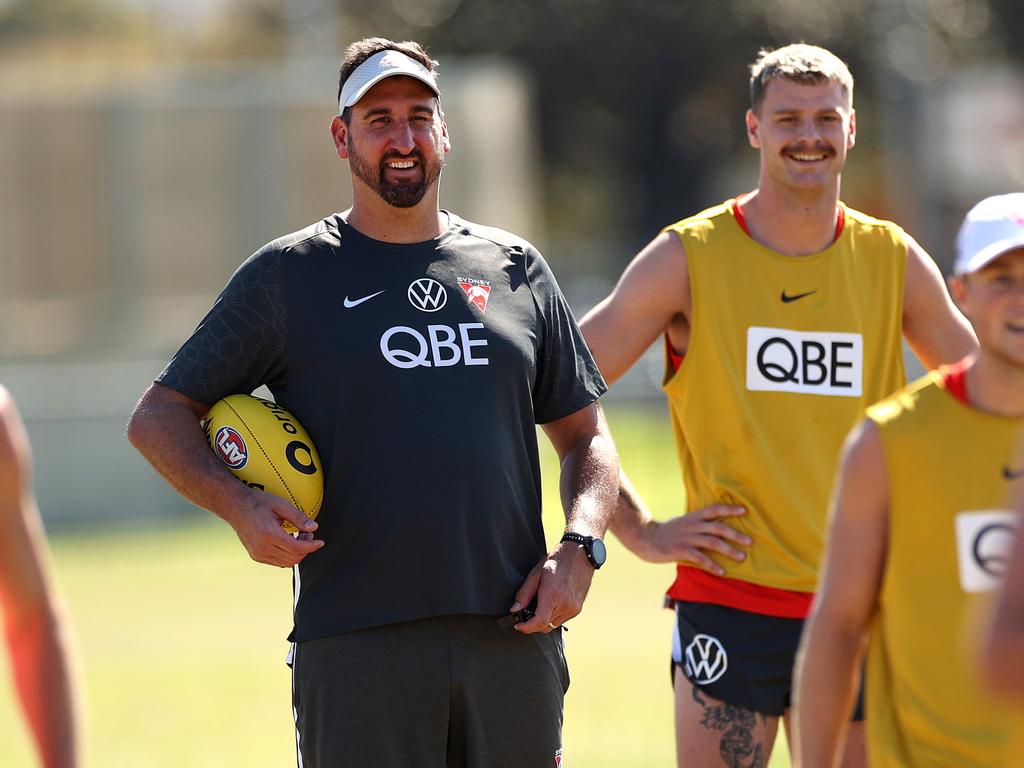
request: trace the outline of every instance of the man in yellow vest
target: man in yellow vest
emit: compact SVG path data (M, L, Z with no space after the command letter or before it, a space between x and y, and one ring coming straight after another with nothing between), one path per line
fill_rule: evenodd
M1024 192L985 199L969 212L959 234L951 291L976 332L981 351L956 365L942 368L868 409L866 420L854 429L846 443L834 496L829 542L819 595L805 634L797 671L796 726L799 764L816 768L834 765L843 733L843 722L853 705L860 658L867 639L866 702L869 762L873 768L1010 766L1007 711L986 695L974 656L982 616L1005 569L1018 521L1008 502L1024 485L1024 457L1018 443L1024 424Z
M654 562L678 562L676 582L668 592L678 612L673 664L679 766L764 766L774 742L779 720L789 711L793 660L815 586L823 545L828 494L843 439L867 406L905 384L900 333L928 367L960 359L976 345L969 326L951 303L936 265L917 243L894 224L858 213L839 202L840 174L856 136L852 78L846 65L828 50L801 44L763 52L751 68L751 109L745 114L749 143L761 153L758 188L668 227L630 263L613 292L584 318L581 327L607 382L617 381L656 339L664 337L667 364L664 382L687 493L687 514L662 523L653 520L624 475L612 530L636 555ZM850 765L860 765L853 738Z

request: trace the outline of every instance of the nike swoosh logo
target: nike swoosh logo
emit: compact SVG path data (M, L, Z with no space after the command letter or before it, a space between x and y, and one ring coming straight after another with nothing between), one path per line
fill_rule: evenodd
M374 293L355 300L351 300L346 296L343 303L345 308L352 308L369 300L385 292L386 289Z
M1024 469L1014 471L1008 466L1003 466L1002 471L1003 478L1008 481L1011 481L1024 478Z
M783 303L789 303L811 295L818 291L814 290L803 293L788 296L784 289L781 293L780 298Z

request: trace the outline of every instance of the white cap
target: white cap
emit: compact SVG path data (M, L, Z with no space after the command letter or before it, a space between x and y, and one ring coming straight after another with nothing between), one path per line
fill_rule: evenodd
M1008 251L1024 246L1024 193L1011 193L986 198L974 206L967 214L957 237L957 252L953 271L958 275L973 273Z
M396 50L389 49L380 51L367 59L356 68L343 83L339 100L339 114L359 101L371 87L381 80L390 76L401 75L416 78L425 84L440 98L440 93L433 73L416 60Z

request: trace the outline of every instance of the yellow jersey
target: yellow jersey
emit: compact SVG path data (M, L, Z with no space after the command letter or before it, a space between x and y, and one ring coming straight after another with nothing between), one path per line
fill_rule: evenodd
M753 540L742 564L712 553L729 578L780 590L814 592L823 548L826 514L835 467L844 438L868 406L905 384L901 337L903 292L907 250L903 230L893 223L874 219L843 206L844 227L832 245L819 253L803 256L786 256L753 241L733 215L733 199L665 228L680 237L688 264L692 300L689 347L678 371L668 370L664 383L690 510L718 503L744 506L748 513L729 522Z
M889 485L887 554L877 611L870 633L865 686L869 760L872 768L931 766L982 768L1009 765L1009 710L987 698L981 687L976 658L983 617L1004 570L1017 523L1016 515L1007 509L1010 491L1024 480L1024 461L1017 448L1024 419L1003 418L974 409L952 394L954 377L934 372L868 410L868 417L877 424L881 437Z

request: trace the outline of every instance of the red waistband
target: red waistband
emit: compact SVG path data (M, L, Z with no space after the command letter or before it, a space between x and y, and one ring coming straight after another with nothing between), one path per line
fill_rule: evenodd
M759 614L778 617L804 619L809 615L814 593L785 590L755 584L741 580L715 576L695 567L677 564L677 578L666 594L673 600L715 604Z

